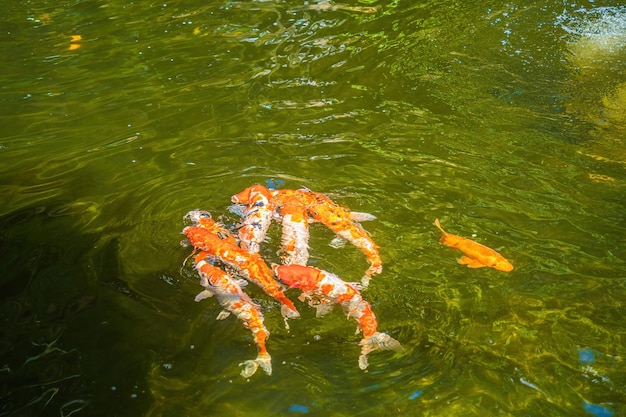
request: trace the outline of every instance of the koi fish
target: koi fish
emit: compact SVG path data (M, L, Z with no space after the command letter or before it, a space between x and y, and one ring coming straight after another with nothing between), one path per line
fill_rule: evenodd
M319 301L310 305L318 307L317 316L325 314L333 304L340 304L348 318L354 318L358 323L357 331L362 330L363 337L359 344L361 348L361 354L359 358L359 368L365 370L368 366L367 354L376 350L392 350L397 351L402 350L402 345L388 334L377 331L377 321L370 304L364 300L355 286L344 281L334 274L310 266L294 265L275 265L274 271L281 281L291 288L298 288L302 290L302 297L312 299L318 297Z
M309 207L309 211L313 218L322 223L330 229L338 236L348 241L361 250L365 255L370 264L362 279L363 286L366 287L374 274L380 274L382 271L382 261L378 251L378 247L371 238L367 231L356 221L349 210L336 204L329 198L323 194L311 192L314 198ZM358 213L360 215L364 217L364 214Z
M458 261L459 264L466 265L470 268L475 268L490 267L501 271L508 272L514 269L513 265L508 262L504 257L494 250L472 240L448 233L441 227L438 219L435 219L434 224L443 234L440 240L440 242L452 248L462 251L464 254Z
M271 192L264 186L258 184L247 188L241 192L232 196L230 201L247 205L244 211L242 225L239 232L240 243L241 247L251 252L259 253L260 245L264 241L274 213L274 208L271 201L272 197Z
M195 267L201 277L201 285L206 288L194 298L196 302L214 296L219 303L224 309L217 317L218 321L224 319L232 313L242 322L244 326L252 332L258 351L257 359L247 360L238 365L245 367L240 374L245 378L252 376L257 370L259 366L270 376L272 372L271 358L266 348L266 341L270 334L264 324L264 317L259 306L246 294L242 290L238 282L223 270L208 263L206 258L210 255L206 252L201 252L194 257Z
M220 259L226 264L235 268L242 276L258 285L269 295L278 301L282 303L281 310L282 315L286 318L294 318L300 316L294 305L284 294L278 282L274 279L272 271L258 254L246 251L230 241L221 239L218 235L209 231L206 227L198 226L188 226L183 229L183 233L196 250L207 252L211 255ZM209 224L212 219L204 218L203 221Z
M221 224L214 221L210 213L206 211L196 209L189 212L182 219L188 219L196 226L202 227L219 236L221 239L226 240L233 244L237 245L238 243L237 239L232 235L231 231L227 229Z
M310 195L307 190L295 190L281 189L273 192L275 205L280 212L282 219L281 254L281 260L283 264L291 264L306 265L309 258L309 223L307 209L308 204L310 201Z

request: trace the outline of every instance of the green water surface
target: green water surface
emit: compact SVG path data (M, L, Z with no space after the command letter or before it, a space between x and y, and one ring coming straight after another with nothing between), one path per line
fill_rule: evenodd
M617 416L626 414L626 63L626 9L616 1L319 1L315 0L201 1L0 0L0 191L0 416L586 416ZM249 332L233 317L216 322L220 307L214 299L193 302L201 287L185 260L191 249L181 245L184 213L200 207L232 225L238 217L229 211L230 196L255 183L286 188L309 187L356 211L373 213L378 219L363 224L380 248L384 268L363 294L377 314L380 329L403 343L403 352L372 352L367 372L358 369L359 346L354 323L337 310L322 319L297 299L298 291L287 291L303 315L286 330L277 304L251 284L245 290L263 307L275 372L242 379L239 364L257 353ZM354 246L331 247L332 232L317 223L311 226L311 263L356 282L368 266L364 256ZM458 265L459 253L440 244L435 218L449 231L497 249L516 267L511 273ZM280 227L274 224L261 254L270 262L278 262Z

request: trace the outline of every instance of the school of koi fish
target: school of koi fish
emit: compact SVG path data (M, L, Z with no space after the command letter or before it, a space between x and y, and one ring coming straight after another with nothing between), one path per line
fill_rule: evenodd
M367 288L373 276L382 273L382 262L377 246L359 222L376 219L373 215L351 211L335 203L326 195L306 189L272 189L256 184L231 197L242 217L236 232L215 221L208 211L192 210L184 216L191 224L182 230L193 249L193 264L204 290L195 297L196 302L213 296L223 309L217 316L218 321L233 313L252 334L257 348L257 358L241 362L243 378L253 376L259 367L268 375L272 374L271 357L267 350L266 343L270 333L265 326L261 308L242 289L249 281L257 285L268 295L281 304L281 313L288 329L287 320L301 316L294 304L283 292L286 288L302 290L299 300L316 309L316 316L321 317L331 311L335 305L340 305L347 317L357 320L357 332L361 332L359 367L364 371L368 366L368 354L377 350L402 351L402 345L388 334L377 331L378 324L370 303L362 297L361 291ZM313 222L322 223L340 238L349 242L362 251L369 263L360 283L346 282L333 273L307 265L309 258L309 225ZM501 255L491 249L470 240L444 232L437 219L434 224L444 233L441 242L465 253L459 262L473 268L486 266L508 272L514 268ZM280 222L282 227L280 256L281 264L269 266L259 253L273 220Z

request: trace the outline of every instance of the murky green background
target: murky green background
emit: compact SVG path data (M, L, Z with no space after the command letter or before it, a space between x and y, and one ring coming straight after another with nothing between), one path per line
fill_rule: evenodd
M0 35L0 298L0 416L254 416L283 415L338 416L616 416L626 414L626 143L626 9L616 1L334 1L43 1L1 0ZM184 213L201 207L231 223L237 220L227 209L231 195L254 183L322 191L350 209L376 214L378 220L364 224L380 246L385 268L364 294L376 311L380 328L404 344L403 353L373 352L368 373L358 370L359 337L339 310L321 320L299 302L303 317L285 330L276 304L252 285L247 290L264 308L275 374L240 378L238 363L256 354L249 334L235 319L214 320L220 309L215 300L193 301L201 286L182 262L191 250L180 246ZM458 253L438 244L437 217L447 230L496 248L517 267L511 274L457 265ZM312 225L312 262L349 280L358 280L368 263L354 247L331 248L331 231ZM275 263L280 230L273 225L263 256Z

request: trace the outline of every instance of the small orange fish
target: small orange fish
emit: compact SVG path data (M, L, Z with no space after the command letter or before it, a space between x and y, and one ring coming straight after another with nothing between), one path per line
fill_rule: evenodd
M508 272L514 269L513 265L508 262L504 257L494 250L490 248L466 238L451 234L446 232L441 226L437 218L435 220L434 225L443 233L440 242L452 248L462 251L465 254L458 260L459 264L466 265L470 268L475 268L490 267L500 271Z

